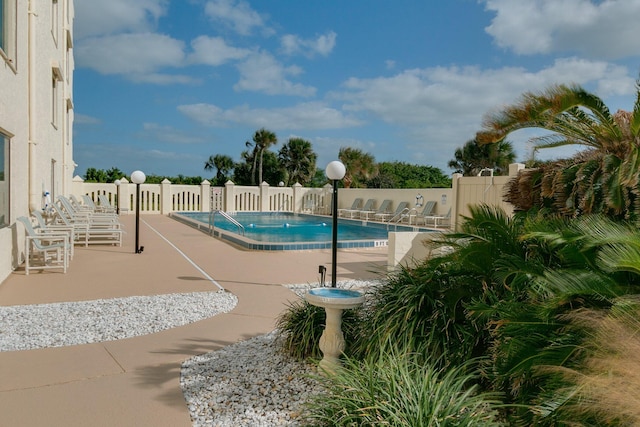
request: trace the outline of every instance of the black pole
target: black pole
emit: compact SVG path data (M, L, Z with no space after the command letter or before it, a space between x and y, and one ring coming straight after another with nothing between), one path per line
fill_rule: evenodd
M122 184L120 184L118 186L117 184L116 208L116 212L118 216L120 213L120 186Z
M136 184L136 215L135 238L135 253L137 254L141 252L139 248L139 224L140 202L140 184Z
M333 180L332 212L333 219L332 228L332 281L331 286L335 288L336 286L337 255L337 245L338 223L338 180Z

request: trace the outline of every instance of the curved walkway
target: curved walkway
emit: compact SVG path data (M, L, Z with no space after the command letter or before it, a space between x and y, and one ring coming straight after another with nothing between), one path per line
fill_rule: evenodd
M190 418L180 387L180 365L185 359L271 331L277 317L296 296L281 284L318 282L318 265L326 265L330 271L331 251L299 252L249 252L235 248L161 215L142 216L140 242L145 248L143 254L134 254L134 215L122 216L127 233L122 247L78 247L67 275L52 271L26 276L22 270L16 271L0 285L0 306L91 300L132 296L218 290L217 284L238 297L238 305L230 312L184 326L148 335L120 340L73 346L23 351L0 352L0 425L41 426L191 426ZM377 249L364 251L339 251L338 256L338 279L363 279L379 277L386 264L386 250Z

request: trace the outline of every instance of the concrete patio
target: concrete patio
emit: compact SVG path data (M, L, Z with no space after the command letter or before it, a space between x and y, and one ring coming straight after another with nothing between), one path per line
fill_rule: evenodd
M140 242L145 248L142 254L134 254L134 215L125 215L120 218L127 232L122 247L109 246L77 247L67 274L51 271L26 275L20 268L0 285L0 305L5 306L80 301L132 296L207 291L219 289L206 276L210 276L225 289L238 297L238 304L233 311L184 326L145 336L91 344L23 351L0 352L0 426L191 426L191 421L180 387L180 366L184 360L273 330L276 318L296 296L281 284L318 283L318 265L324 265L331 271L331 251L253 252L238 249L162 215L146 215L141 217ZM338 251L337 280L379 278L386 270L387 256L386 247L368 250ZM197 267L179 253L183 252Z

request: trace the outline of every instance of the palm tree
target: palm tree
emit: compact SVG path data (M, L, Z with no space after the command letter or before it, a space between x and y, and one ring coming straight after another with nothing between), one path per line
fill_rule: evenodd
M344 147L340 149L338 157L343 164L345 165L346 171L343 181L345 188L349 188L352 186L359 187L364 186L364 183L377 173L377 167L374 156L359 149L348 147Z
M297 182L304 186L310 183L315 175L317 155L313 150L310 142L300 138L290 138L286 144L280 150L278 156L282 166L287 172L287 185Z
M535 199L529 202L529 206L544 207L567 216L601 212L615 218L638 219L640 211L640 86L638 86L636 101L632 112L622 111L612 114L601 99L578 86L557 85L550 88L540 94L525 93L520 102L486 118L481 132L475 136L479 144L495 143L502 140L510 133L523 128L538 128L551 132L532 139L536 149L550 148L569 145L579 145L589 148L571 159L549 164L539 170L521 174L520 180L529 180L533 186L530 193ZM512 186L520 186L515 181Z
M259 152L258 171L258 180L257 184L260 185L263 181L263 164L264 152L271 146L277 143L277 139L276 134L272 132L265 129L266 128L261 128L260 130L256 131L253 137L253 141L255 145L255 149L258 154ZM254 163L255 161L255 155L254 157Z
M211 170L216 169L216 174L215 185L224 185L224 184L228 177L228 175L234 166L234 161L230 156L226 155L219 154L214 156L210 156L208 160L205 162L204 169L208 171L213 171Z
M466 142L462 148L457 148L454 155L455 159L450 161L448 165L450 168L454 169L456 173L461 173L465 176L476 176L482 169L489 168L494 170L497 175L501 175L508 170L508 165L512 163L516 157L511 143L505 140L501 140L494 144L487 144L479 145L474 139Z
M246 161L252 161L252 166L250 172L251 177L250 182L251 185L256 185L256 173L257 169L258 149L258 145L250 141L246 141L245 146L249 149L253 148L251 152L247 151L243 152L241 156Z

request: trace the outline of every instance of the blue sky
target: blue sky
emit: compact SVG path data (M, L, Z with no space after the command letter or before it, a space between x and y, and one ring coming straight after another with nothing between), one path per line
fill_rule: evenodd
M137 169L156 175L214 176L202 168L210 155L227 154L237 161L256 130L264 126L278 135L276 151L292 136L309 140L318 155L318 168L337 158L340 147L356 147L372 154L377 161L397 161L434 166L450 174L447 164L456 149L475 136L485 114L516 101L524 91L540 91L552 84L579 84L603 98L612 112L633 107L640 64L640 0L433 0L172 0L79 0L75 2L74 49L76 65L74 77L74 159L78 166L74 174L82 176L88 167L103 169L117 167L127 174ZM530 156L527 131L520 131L512 137L519 162ZM552 158L570 154L565 149L540 153L539 158Z

